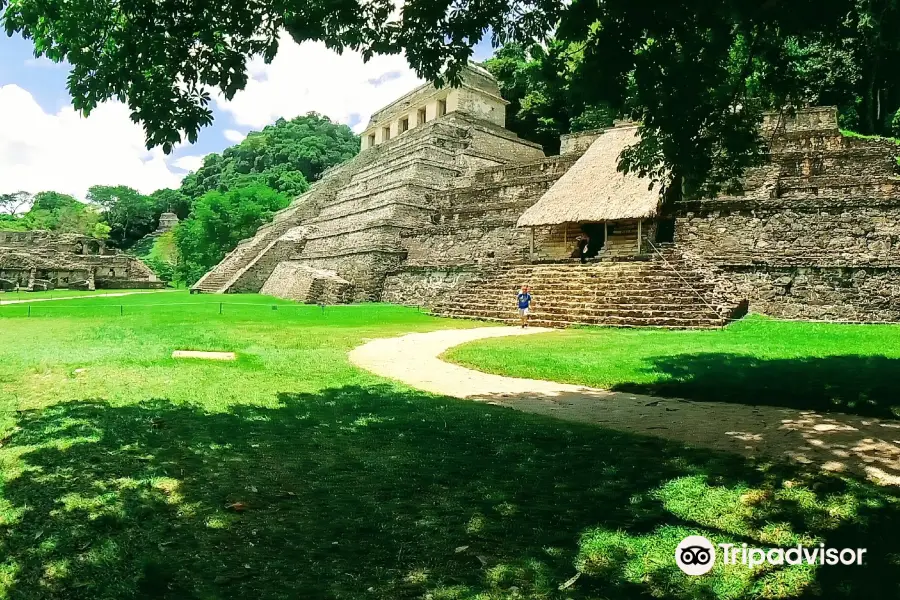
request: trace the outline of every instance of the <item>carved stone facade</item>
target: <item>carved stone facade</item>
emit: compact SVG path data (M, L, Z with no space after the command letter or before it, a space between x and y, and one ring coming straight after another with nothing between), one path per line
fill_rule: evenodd
M586 151L603 132L584 132L564 137L561 156L546 157L537 145L521 140L501 126L505 107L492 77L481 69L468 69L462 87L445 91L424 85L373 115L357 157L328 171L321 180L236 249L195 285L195 292L266 292L306 302L382 301L431 307L437 314L503 320L515 318L511 299L520 283L530 283L541 300L533 318L546 325L595 324L708 328L749 310L783 317L871 321L900 321L900 179L896 175L896 147L891 142L844 137L838 132L835 109L808 109L792 117L770 117L763 126L771 146L767 163L747 173L744 195L678 203L662 222L618 223L616 232L630 252L583 265L569 259L579 225L518 228L514 224Z
M464 112L476 118L501 127L505 127L505 106L509 103L501 97L499 88L493 77L486 71L480 67L473 65L462 71L460 85L454 88L438 88L431 84L422 85L386 107L373 114L367 127L361 137L361 149L365 150L394 138L401 134L432 121L452 112Z
M112 288L159 288L164 286L140 260L106 247L102 241L79 235L58 235L44 231L12 232L0 231L0 281L5 289L21 288L34 291L58 288L81 289Z

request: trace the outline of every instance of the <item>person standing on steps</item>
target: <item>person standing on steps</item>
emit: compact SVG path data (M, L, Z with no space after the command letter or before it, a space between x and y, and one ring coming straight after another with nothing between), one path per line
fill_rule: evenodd
M517 302L521 325L522 328L527 327L528 318L532 302L532 297L529 291L528 285L523 284L519 293L517 296Z

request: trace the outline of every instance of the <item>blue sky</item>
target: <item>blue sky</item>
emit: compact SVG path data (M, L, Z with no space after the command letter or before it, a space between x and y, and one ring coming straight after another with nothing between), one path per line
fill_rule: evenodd
M71 98L66 88L66 81L68 74L68 66L64 64L57 64L45 59L35 59L33 55L33 47L31 43L17 35L10 37L0 34L0 85L15 84L30 92L40 107L47 113L54 114L71 104ZM246 132L250 128L238 126L227 112L217 111L214 124L202 132L197 143L192 147L192 152L203 154L218 152L233 144L223 137L224 130L231 129ZM183 150L175 153L174 158L184 154Z
M142 129L129 121L127 107L115 102L105 103L85 119L73 111L66 85L68 66L34 58L31 43L17 36L0 35L0 193L52 189L84 197L87 187L95 184L130 185L148 193L161 187L176 187L183 176L203 163L202 157L238 142L247 132L260 129L280 117L291 118L313 110L360 130L372 112L420 83L402 57L377 57L365 64L354 52L339 56L316 43L298 44L283 38L278 55L270 66L257 59L249 63L250 83L230 101L214 96L213 107L215 122L200 132L197 143L178 147L170 156L144 148ZM489 57L492 51L488 41L475 48L476 61Z

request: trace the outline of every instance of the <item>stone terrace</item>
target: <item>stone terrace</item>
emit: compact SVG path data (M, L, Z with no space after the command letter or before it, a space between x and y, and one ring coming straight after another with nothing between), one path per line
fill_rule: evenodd
M512 324L518 321L515 309L515 296L523 283L530 286L535 304L529 322L535 326L564 327L575 325L601 325L627 327L705 328L723 326L736 307L728 306L713 307L706 303L713 286L671 252L666 252L667 260L658 259L591 263L523 264L496 269L469 281L433 310L437 315L480 319Z

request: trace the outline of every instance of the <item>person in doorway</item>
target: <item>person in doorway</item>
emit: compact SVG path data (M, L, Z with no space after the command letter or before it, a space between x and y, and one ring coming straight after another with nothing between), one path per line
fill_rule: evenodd
M527 327L527 324L531 306L533 300L527 285L523 284L517 297L517 303L521 326L523 328Z
M581 263L585 263L586 261L588 251L590 242L590 237L585 233L580 233L575 240L575 248L569 258L576 258L580 259Z

